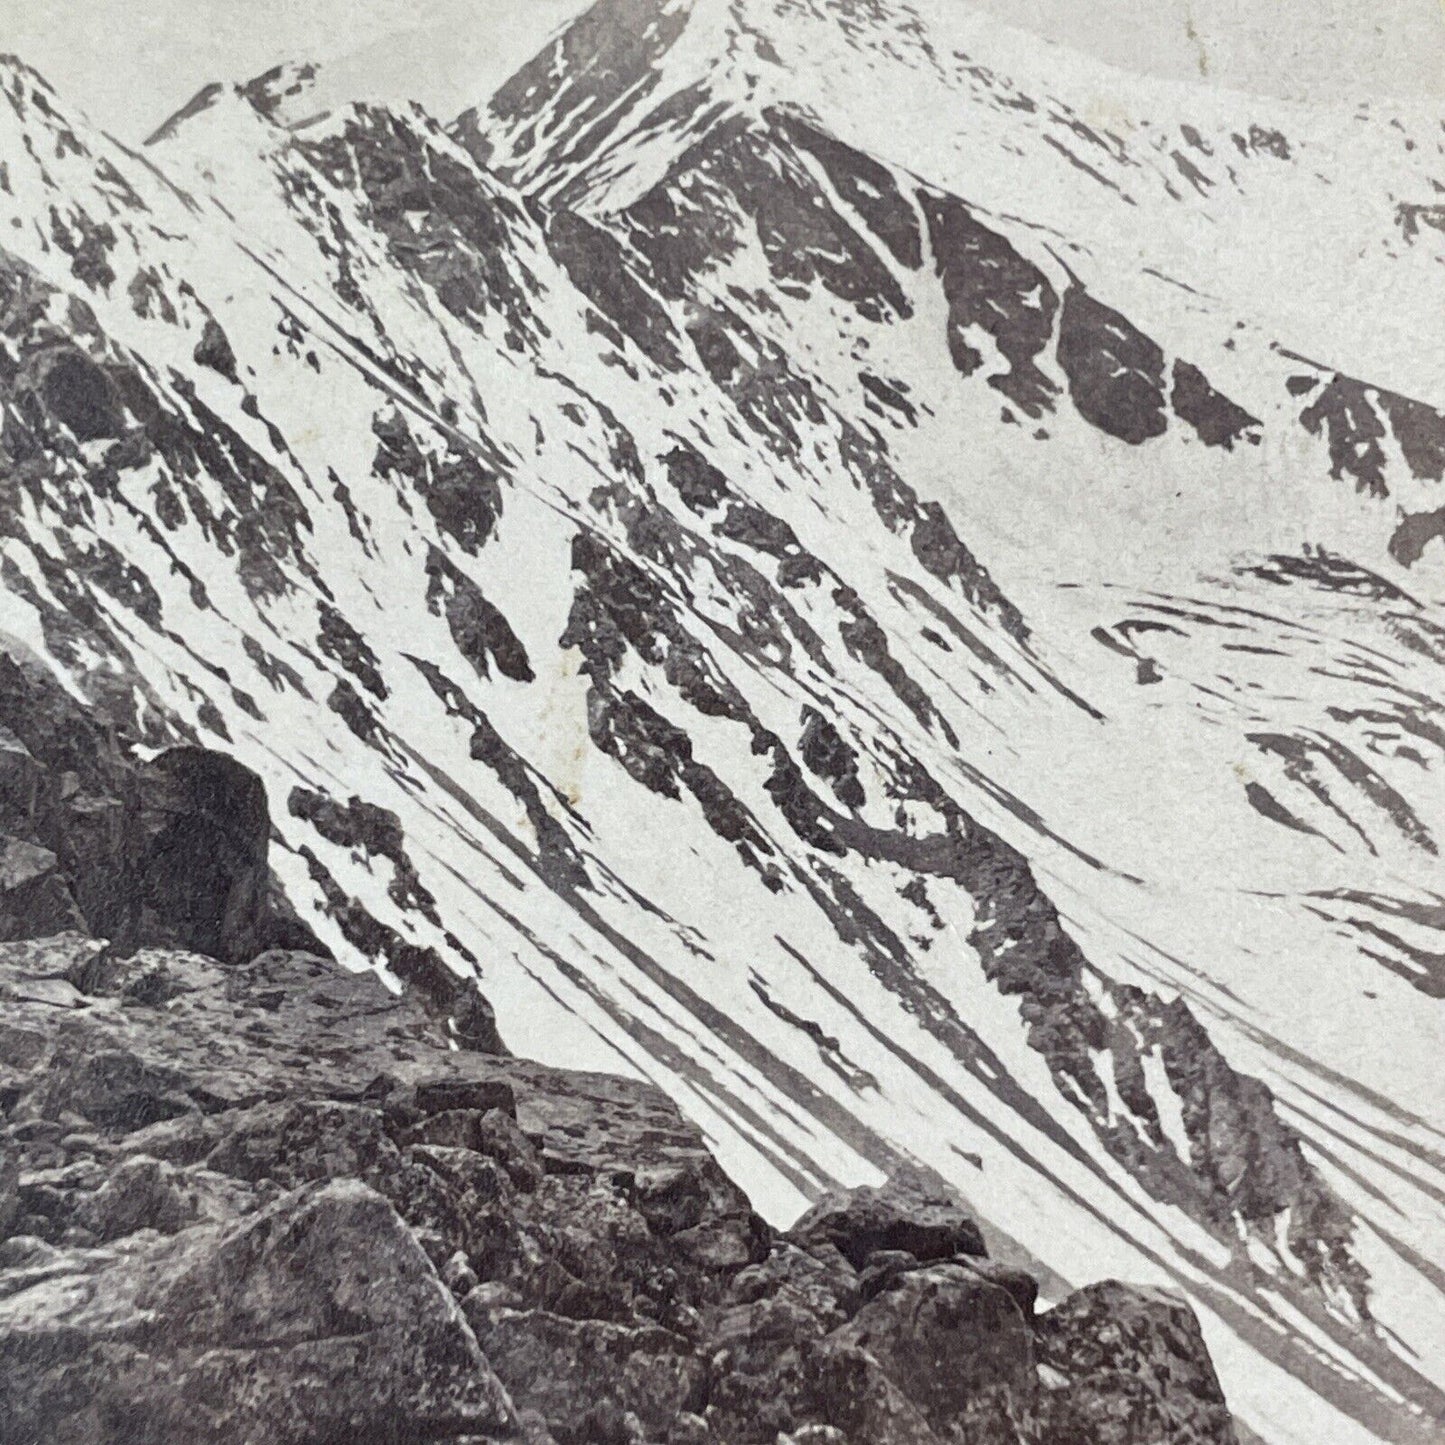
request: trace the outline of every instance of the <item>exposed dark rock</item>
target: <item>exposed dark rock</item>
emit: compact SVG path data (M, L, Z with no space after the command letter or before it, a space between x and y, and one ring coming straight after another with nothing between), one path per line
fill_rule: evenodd
M433 549L428 558L428 603L435 609L442 606L457 650L483 679L490 677L493 665L504 676L518 682L534 681L534 673L525 648L500 609L488 600L479 586L448 561L440 551Z
M1244 573L1279 586L1306 585L1325 591L1415 608L1420 605L1396 584L1354 561L1327 551L1307 546L1303 553L1274 555L1255 565L1240 569Z
M1277 1217L1289 1211L1291 1244L1316 1284L1346 1293L1362 1316L1370 1313L1365 1274L1353 1254L1351 1215L1305 1158L1296 1133L1279 1117L1267 1086L1233 1068L1185 1003L1109 984L1113 1010L1128 1022L1125 1033L1118 1032L1085 985L1085 957L1035 880L1028 862L1006 843L976 827L958 862L971 894L985 902L970 938L989 977L1004 993L1017 996L1032 1046L1044 1056L1059 1087L1088 1116L1109 1151L1162 1197L1187 1202L1227 1239L1243 1220L1270 1248ZM1165 1140L1148 1090L1137 1087L1140 1043L1146 1051L1158 1051L1185 1114L1190 1157L1181 1160ZM1131 1125L1117 1120L1098 1061L1100 1055L1137 1120Z
M339 664L359 682L368 693L379 700L384 700L390 695L381 675L379 659L360 633L336 608L324 602L319 607L320 627L317 643L322 653Z
M1236 1436L1196 1320L1186 1304L1172 1296L1105 1283L1081 1290L1038 1318L1037 1347L1045 1381L1040 1412L1042 1445L1137 1445L1145 1441L1171 1445L1233 1445Z
M435 899L422 883L406 848L406 838L399 819L394 813L353 797L343 806L325 795L299 787L293 789L287 802L291 816L309 821L323 838L335 845L360 851L370 858L388 860L394 872L387 893L398 906L415 909L439 926Z
M423 449L400 410L394 408L378 414L372 426L379 443L373 466L377 476L394 481L401 489L422 496L439 530L448 535L467 553L475 556L489 540L502 510L502 496L497 476L471 453L450 445L440 454Z
M1052 408L1058 389L1038 364L1051 341L1059 305L1058 295L1046 275L1017 251L1005 237L982 223L966 204L950 196L926 193L923 198L943 287L950 309L949 344L955 365L964 376L972 376L983 364L983 355L969 338L975 329L987 334L1010 365L1009 372L989 378L990 383L1035 420Z
M840 802L853 809L861 808L867 799L858 775L857 753L839 734L834 726L813 708L806 708L800 750L803 760L812 772L829 783Z
M489 313L501 313L508 322L508 345L521 350L537 332L527 299L532 278L516 264L510 229L521 220L521 207L469 158L447 143L435 122L415 111L360 104L347 108L343 125L317 138L300 129L293 144L332 183L358 192L367 209L367 217L380 233L397 268L429 286L447 312L462 323L473 322ZM344 279L350 277L352 240L342 227L331 238ZM353 278L338 289L360 311L368 306Z
M0 653L0 878L0 934L12 939L76 930L106 938L123 951L152 945L191 949L233 962L248 959L285 937L314 942L275 891L268 864L270 820L260 779L230 758L193 747L172 747L147 762L138 761L114 730L97 721L36 662Z
M623 92L647 93L658 83L652 68L686 26L687 10L660 10L649 0L601 0L564 31L555 45L523 68L492 97L489 109L496 121L515 127L514 147L520 158L528 155L542 138L537 116L563 90L590 131L589 139L594 146L607 138L606 118ZM485 137L486 119L471 111L458 122L457 131L464 144L470 142L483 165L491 163L491 151Z
M1431 543L1445 538L1445 508L1423 512L1402 514L1399 524L1390 542L1390 554L1403 566L1412 567L1419 561Z
M234 383L238 381L236 356L224 331L215 318L208 318L203 329L203 334L194 351L194 360L199 364L208 367Z
M919 563L937 579L957 589L974 604L998 617L1004 627L1019 641L1027 641L1028 628L1022 615L959 536L948 515L937 501L923 502L912 487L899 476L881 445L866 439L857 429L846 423L842 426L841 453L856 481L868 488L877 516L895 533L910 531L910 546Z
M42 391L47 406L56 419L70 430L79 442L119 437L123 429L120 413L120 399L114 386L103 370L78 350L70 349L56 355L44 373Z
M1215 389L1199 368L1181 359L1174 363L1171 403L1176 414L1192 427L1205 445L1232 450L1236 442L1246 438L1258 443L1261 423L1243 408Z
M984 1257L988 1254L978 1227L943 1183L921 1171L897 1176L879 1188L864 1188L822 1199L795 1225L789 1237L803 1245L831 1244L857 1268L862 1268L870 1256L879 1251L902 1251L921 1261L947 1260L959 1255Z
M1268 154L1279 160L1290 160L1292 149L1286 137L1278 130L1262 127L1256 123L1252 123L1246 136L1235 133L1232 138L1238 150L1244 155Z
M665 370L676 371L683 366L676 331L665 310L633 273L637 262L634 254L622 246L612 234L565 210L547 217L547 237L551 251L575 285L615 325L632 338L640 350Z
M1086 421L1113 436L1134 446L1164 434L1167 428L1163 350L1121 314L1102 304L1076 283L1066 292L1060 323L1058 360L1068 378L1073 402Z
M327 699L327 706L342 719L353 734L364 744L375 745L381 737L381 726L375 714L348 679L342 678L336 684Z
M490 1010L476 990L445 962L435 948L412 942L375 917L359 899L348 895L313 851L304 845L298 851L322 897L324 911L337 924L349 945L363 957L390 969L405 986L415 990L425 1006L449 1026L458 1045L486 1052L505 1053Z
M1268 1229L1288 1213L1287 1239L1310 1278L1346 1292L1364 1317L1369 1314L1367 1277L1352 1252L1353 1225L1348 1212L1309 1165L1297 1135L1275 1112L1273 1095L1264 1082L1237 1074L1208 1039L1207 1033L1184 1001L1180 999L1144 1026L1157 1037L1170 1085L1178 1096L1196 1173L1203 1177L1213 1194L1212 1211L1221 1222L1237 1219Z
M1337 479L1352 478L1358 490L1381 499L1390 493L1385 477L1386 457L1383 445L1387 432L1385 422L1372 403L1369 390L1355 379L1337 373L1301 414L1300 421L1312 435L1325 437L1328 444L1332 476Z
M833 203L803 158L825 149L830 174L854 173L848 189L856 193L858 180L882 168L860 156L848 167L848 148L828 141L794 118L769 109L759 123L735 114L726 116L680 160L664 179L626 213L632 243L649 259L661 289L673 296L684 295L705 268L740 249L739 216L752 221L779 292L804 299L818 286L852 306L865 318L877 322L913 314L908 297L873 245ZM909 251L907 227L914 226L911 261L919 264L918 239L910 209L890 179L866 215L886 229L886 244Z
M1445 233L1445 205L1413 202L1399 202L1396 207L1395 217L1396 223L1406 241L1413 242L1420 236L1423 227Z
M542 1310L523 1311L469 1304L466 1313L484 1353L504 1384L547 1420L560 1444L605 1439L630 1417L641 1427L641 1440L662 1440L681 1413L702 1406L707 1365L688 1340L656 1325L626 1325L599 1319L572 1319Z
M261 114L274 123L291 129L287 102L306 96L316 75L316 67L310 63L276 65L239 87L239 92Z
M138 846L137 938L149 944L169 945L237 963L253 957L265 947L266 897L270 822L263 785L255 775L228 757L194 748L177 748L163 754L138 771L138 800L133 835Z
M922 264L922 238L912 202L902 191L891 169L855 148L841 143L793 112L771 112L772 121L794 145L808 152L822 164L839 195L865 219L873 233L880 237L900 263L915 270Z

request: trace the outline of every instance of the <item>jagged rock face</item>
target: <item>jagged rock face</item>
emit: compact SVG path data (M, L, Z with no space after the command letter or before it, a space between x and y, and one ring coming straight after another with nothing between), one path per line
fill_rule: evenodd
M353 1179L288 1194L237 1224L184 1231L165 1244L109 1259L93 1250L68 1277L65 1258L32 1241L11 1246L11 1255L46 1283L20 1288L0 1304L0 1370L6 1384L7 1416L0 1439L61 1438L82 1442L207 1439L220 1442L360 1440L515 1438L515 1417L505 1394L417 1241L385 1200ZM90 1295L90 1308L75 1307L76 1288Z
M138 158L94 132L20 64L0 75L0 627L97 708L119 744L8 714L0 931L62 930L248 958L262 946L322 947L429 1000L454 1043L653 1077L684 1106L775 1226L918 1155L965 1193L989 1249L1046 1277L1050 1299L1105 1272L1188 1291L1240 1408L1271 1443L1411 1438L1440 1414L1437 1112L1432 1004L1442 991L1437 819L1445 815L1445 636L1434 619L1440 472L1432 345L1400 345L1436 307L1426 232L1396 226L1398 197L1429 195L1436 120L1248 115L1243 101L1149 92L1149 119L1095 114L1110 79L1018 53L965 7L769 0L603 5L485 110L450 128L412 106L314 108L303 68L203 92ZM862 1348L836 1340L799 1364L798 1399L850 1398L846 1420L800 1408L801 1431L935 1428L878 1372L839 1393ZM259 918L243 773L223 820L201 787L153 775L152 754L221 744L270 796L266 902ZM232 1152L248 1171L283 1137L347 1136L354 1155L384 1150L374 1131L271 1098ZM194 831L223 863L219 874L134 887L142 857ZM491 1112L459 1104L425 1125L431 1148L475 1150ZM614 1336L549 1326L528 1349L610 1354ZM730 1222L696 1247L741 1268L752 1236ZM146 1074L119 1089L144 1113L177 1101ZM1301 257L1293 216L1318 213L1336 224ZM651 1336L660 1378L693 1389L670 1343ZM276 1182L306 1184L305 1141ZM910 98L880 125L868 95Z
M0 655L5 781L0 807L0 829L5 835L4 936L13 940L77 930L106 938L122 949L167 945L241 963L282 942L315 945L314 935L300 924L279 893L269 869L270 820L264 787L258 777L229 757L190 747L169 748L148 762L137 761L112 730L92 717L39 663Z
M1209 1440L1230 1429L1224 1400L1210 1371L1202 1370L1197 1321L1172 1298L1101 1284L1081 1291L1040 1315L1035 1339L1045 1388L1040 1439L1048 1445L1085 1440L1111 1445L1147 1439L1187 1442ZM1127 1377L1120 1372L1119 1346L1123 1347Z
M446 1028L415 1001L312 956L271 952L243 963L154 948L123 959L102 942L70 934L0 945L0 1093L5 1167L0 1182L0 1440L293 1442L455 1440L567 1445L768 1445L781 1437L857 1445L1023 1444L1057 1421L1131 1416L1121 1440L1234 1445L1199 1329L1184 1302L1112 1286L1035 1315L1036 1282L988 1260L979 1230L939 1181L916 1176L823 1203L789 1236L774 1235L665 1098L649 1086L449 1049ZM190 754L185 778L225 779L235 766L217 754ZM208 858L187 854L198 887L212 876Z

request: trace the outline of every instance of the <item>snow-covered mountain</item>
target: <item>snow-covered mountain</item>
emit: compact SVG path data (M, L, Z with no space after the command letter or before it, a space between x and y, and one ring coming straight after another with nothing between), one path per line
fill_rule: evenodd
M94 131L18 60L0 69L0 629L149 744L191 737L232 752L268 782L288 898L341 960L402 980L476 970L512 1046L545 1062L642 1074L672 1092L765 1213L786 1221L834 1182L876 1182L904 1154L938 1168L990 1224L995 1256L1027 1258L1058 1287L1110 1276L1183 1289L1197 1305L1233 1411L1266 1441L1430 1441L1445 1418L1445 1118L1437 1088L1445 950L1438 835L1445 812L1445 415L1438 349L1445 131L1425 114L1313 111L1119 77L942 0L602 0L497 95L448 125L415 107L319 104L308 65L202 91L137 152Z

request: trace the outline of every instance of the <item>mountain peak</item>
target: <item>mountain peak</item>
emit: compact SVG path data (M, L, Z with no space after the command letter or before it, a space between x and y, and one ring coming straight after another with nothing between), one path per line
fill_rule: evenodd
M0 72L8 72L25 77L29 81L39 84L44 90L54 94L54 89L45 76L15 53L11 52L0 52Z
M325 118L330 109L318 99L319 66L312 62L291 61L279 64L244 83L231 85L219 81L208 83L146 139L146 146L172 140L190 120L211 110L230 96L246 103L268 122L288 131L301 130Z

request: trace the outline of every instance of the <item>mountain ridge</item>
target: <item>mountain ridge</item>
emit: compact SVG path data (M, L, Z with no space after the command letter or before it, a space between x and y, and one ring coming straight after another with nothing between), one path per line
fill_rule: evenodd
M1434 845L1408 758L1364 763L1349 741L1299 725L1282 697L1261 711L1247 679L1217 687L1214 637L1256 634L1233 658L1282 655L1362 692L1358 725L1437 747L1420 685L1439 658L1422 602L1367 568L1262 558L1200 603L1132 594L1113 627L1094 586L1074 612L1051 576L1018 586L1040 556L1001 546L1011 495L940 489L914 438L946 419L1030 486L1050 481L998 408L1039 404L1030 341L1013 360L970 308L997 300L987 245L1021 253L957 197L950 225L994 239L959 250L953 285L924 266L925 204L913 211L920 266L911 270L907 228L861 215L803 159L796 184L883 267L860 291L817 244L726 247L763 195L720 170L722 230L692 252L656 241L670 221L575 216L526 203L416 109L355 108L294 132L262 122L254 156L219 108L191 117L146 157L177 178L163 183L41 106L23 84L6 90L40 180L3 184L29 255L9 280L7 452L61 468L13 512L4 573L22 628L62 675L93 675L157 739L181 724L236 744L290 804L279 868L299 908L340 954L382 966L483 956L501 1015L545 1017L556 1048L665 1078L777 1215L907 1149L933 1151L999 1214L1010 1195L1039 1190L1024 1244L1037 1250L1061 1207L1100 1256L1186 1280L1239 1330L1260 1328L1248 1312L1317 1247L1324 1262L1307 1329L1282 1312L1256 1336L1339 1408L1390 1438L1410 1438L1359 1370L1435 1399L1361 1319L1347 1237L1366 1202L1332 1203L1353 1169L1401 1167L1354 1152L1343 1171L1320 1158L1327 1133L1299 1114L1309 1075L1268 1037L1281 1017L1168 953L1162 910L1193 923L1202 899L1143 865L1160 825L1088 822L1037 761L1084 770L1112 800L1110 751L1147 739L1138 764L1171 774L1154 720L1132 700L1144 686L1198 694L1250 732L1249 782L1199 784L1216 815L1319 885L1322 830L1337 829L1340 889L1382 854L1405 878ZM1232 1151L1258 1135L1303 1207L1174 1220L1172 1190L1237 1190ZM1382 922L1424 907L1388 880L1377 900L1329 899L1410 990L1430 949ZM1111 486L1158 437L1129 441L1127 400L1113 433L1079 407L1037 454L1109 468ZM1119 339L1166 354L1145 330L1113 311L1038 373L1062 397ZM396 811L411 866L359 844L313 797ZM915 346L928 320L939 366L835 365L861 342ZM1290 1091L1289 1118L1209 1046L1199 1016ZM1163 884L1147 944L1105 940L1111 908ZM1385 1112L1361 1079L1342 1095L1355 1137ZM1393 642L1372 662L1328 630L1359 621ZM1208 1121L1236 1086L1259 1124ZM1133 1239L1102 1219L1096 1190L1131 1209ZM1234 902L1239 887L1205 849L1201 872ZM695 874L658 844L680 821ZM1238 1220L1239 1258L1219 1267L1220 1239ZM47 514L79 530L58 555ZM1369 522L1382 573L1392 568L1383 526ZM679 262L671 290L657 285L658 256ZM1221 1355L1231 1395L1250 1367ZM1129 667L1113 681L1079 647ZM1191 1080L1172 1031L1206 1067ZM1279 918L1306 925L1319 896ZM1218 449L1241 467L1261 448ZM488 881L459 872L458 847Z

